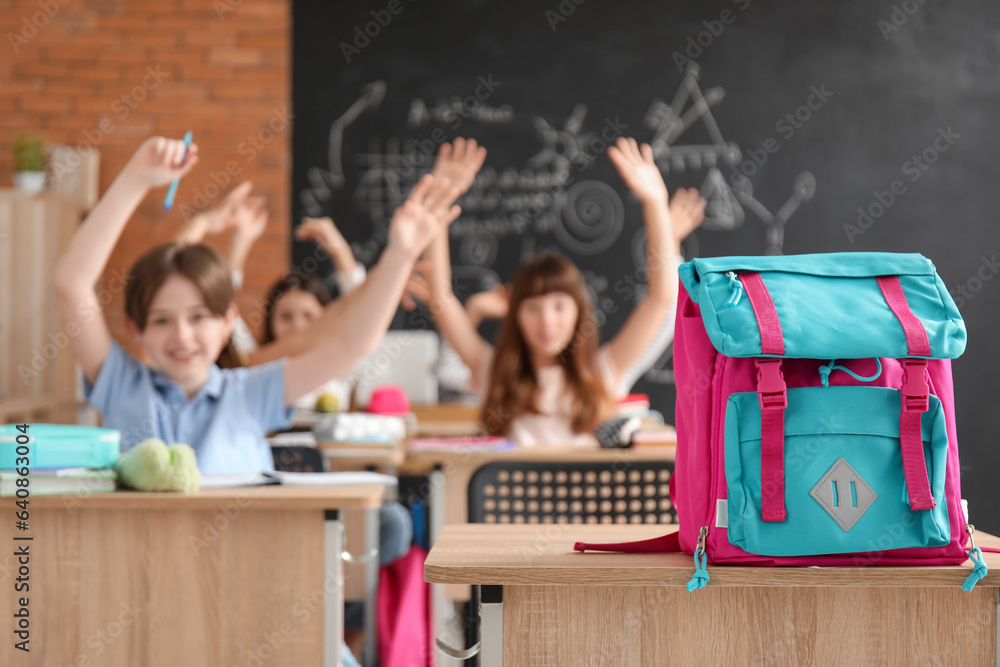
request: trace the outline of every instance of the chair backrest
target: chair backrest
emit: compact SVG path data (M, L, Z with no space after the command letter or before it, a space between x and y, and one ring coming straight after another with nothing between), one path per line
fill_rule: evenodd
M319 450L313 447L299 446L271 446L275 469L284 472L326 472L325 459Z
M470 480L468 492L468 510L470 523L618 523L668 524L676 523L676 514L669 496L669 481L674 469L673 461L615 461L580 462L499 460L485 464L476 471Z

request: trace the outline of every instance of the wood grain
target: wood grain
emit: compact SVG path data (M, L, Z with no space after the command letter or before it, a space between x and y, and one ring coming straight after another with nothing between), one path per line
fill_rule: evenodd
M324 577L323 511L260 511L255 507L215 512L188 506L169 512L150 512L131 509L34 509L31 518L31 654L3 649L5 665L122 665L245 665L255 653L267 665L319 665L321 661ZM0 614L9 619L15 611L15 600L8 594L0 596ZM330 574L332 592L339 586L339 571ZM6 544L13 544L7 530L0 530Z
M957 588L813 588L709 587L692 594L679 587L578 586L504 586L504 664L541 666L698 665L759 665L796 667L814 665L878 665L908 667L916 665L995 665L997 588L978 587L970 594Z
M269 485L259 486L202 489L192 494L126 491L68 496L32 496L31 503L34 508L108 509L113 510L121 509L169 511L214 510L227 505L273 511L378 508L385 494L385 486L376 485L328 487Z
M439 535L425 563L425 578L428 582L494 585L675 586L683 586L690 580L693 570L693 557L682 554L654 554L578 553L573 551L574 541L611 542L651 538L671 531L665 526L616 526L565 524L525 525L467 524L446 526ZM971 563L955 566L831 568L709 566L710 587L874 587L945 587L959 589L971 570ZM1000 587L1000 553L983 553L990 572L976 587ZM1000 538L976 532L978 546L1000 547Z

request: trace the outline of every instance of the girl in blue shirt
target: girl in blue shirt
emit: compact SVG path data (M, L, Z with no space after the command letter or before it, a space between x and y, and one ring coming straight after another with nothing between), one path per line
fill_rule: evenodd
M130 357L111 337L95 287L125 224L149 190L186 175L198 161L198 148L193 143L185 156L184 143L156 136L143 143L78 230L56 266L54 280L59 312L72 352L85 377L88 400L101 410L105 426L120 429L125 449L150 436L191 445L198 455L200 469L206 473L250 473L273 468L264 432L286 426L293 401L334 377L344 375L360 357L373 353L389 325L415 261L437 232L458 217L457 190L447 178L424 177L394 214L389 227L387 247L363 285L346 297L339 327L329 329L324 339L299 355L249 369L220 370L213 362L230 339L237 314L228 266L215 251L206 246L160 246L144 254L131 269L126 286L126 329L142 346L150 366Z

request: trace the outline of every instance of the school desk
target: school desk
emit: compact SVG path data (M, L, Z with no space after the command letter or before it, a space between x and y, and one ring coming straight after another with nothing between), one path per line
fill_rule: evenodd
M14 498L2 498L0 574L5 591L0 597L0 614L5 620L4 642L0 649L4 665L133 667L137 665L207 666L260 664L298 666L340 665L343 602L341 557L342 525L337 514L344 509L378 508L386 489L381 486L333 487L260 486L202 490L192 494L123 492L69 496L31 496L28 532L15 530ZM18 599L12 592L17 569L13 544L30 548L30 654L14 650L11 630ZM14 541L15 534L33 536L33 541Z
M483 585L482 667L505 665L805 665L994 665L998 664L998 588L1000 584L1000 554L983 553L991 573L970 592L960 590L971 565L943 567L775 568L709 566L710 580L706 588L690 593L684 587L694 571L693 557L681 554L574 553L575 541L605 542L648 538L664 534L663 526L545 525L479 525L448 525L440 533L425 563L425 577L428 582ZM1000 546L1000 538L977 532L978 546Z

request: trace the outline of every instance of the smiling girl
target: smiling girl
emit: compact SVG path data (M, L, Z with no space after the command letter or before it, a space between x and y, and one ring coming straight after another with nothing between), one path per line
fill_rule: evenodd
M122 446L127 449L148 436L189 444L197 451L201 472L240 474L274 469L264 432L287 426L292 403L331 378L345 374L359 358L373 352L390 323L413 264L430 240L458 215L457 192L447 179L423 178L391 218L386 249L342 317L351 322L301 354L248 369L220 370L214 362L232 334L236 314L229 268L217 253L206 246L172 244L151 249L134 264L127 281L125 300L128 333L141 344L151 366L132 358L111 336L94 288L126 223L149 190L186 175L199 160L196 144L186 153L182 142L156 137L143 143L75 234L56 266L54 280L60 318L70 337L70 348L84 375L86 398L102 412L104 426L123 430Z

